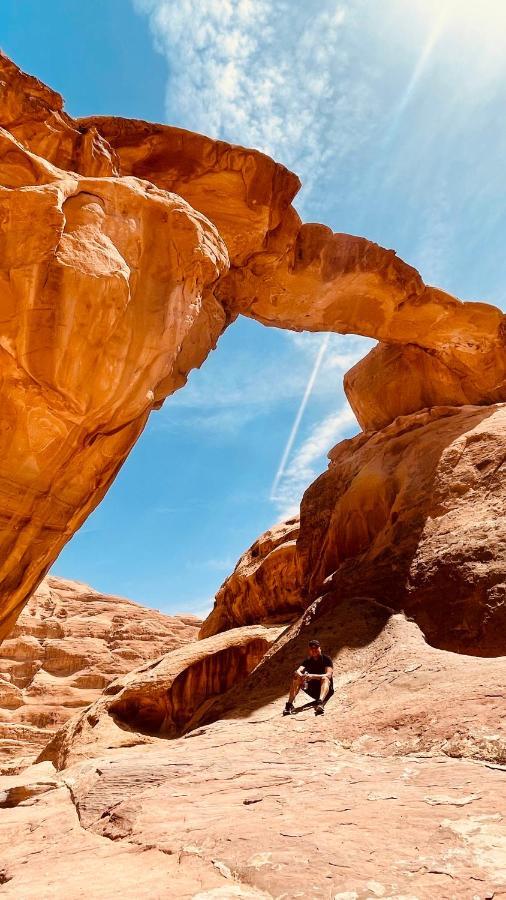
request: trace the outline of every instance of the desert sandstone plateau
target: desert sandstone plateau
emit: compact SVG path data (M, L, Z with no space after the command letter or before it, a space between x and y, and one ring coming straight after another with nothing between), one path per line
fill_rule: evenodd
M489 900L506 894L506 737L504 718L506 671L506 318L500 310L483 302L463 302L429 285L391 250L317 224L303 224L292 204L300 183L290 171L258 152L171 127L109 117L70 118L59 95L0 55L0 283L0 550L0 702L4 711L0 734L0 891L8 898L300 898L414 900ZM75 583L44 577L62 548L101 500L151 415L201 364L239 314L279 328L368 335L380 343L344 377L345 390L362 431L329 451L329 467L303 494L299 517L273 527L251 544L217 594L213 610L202 625L190 616L169 617ZM321 718L300 698L295 716L279 716L291 675L315 635L334 659L336 692Z

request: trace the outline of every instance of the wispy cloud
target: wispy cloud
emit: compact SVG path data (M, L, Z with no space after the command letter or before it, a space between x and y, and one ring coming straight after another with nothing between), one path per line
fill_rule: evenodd
M312 401L332 409L341 402L343 374L370 349L374 342L354 335L329 335L280 332L273 348L272 343L262 347L262 337L265 332L262 326L247 322L243 333L244 347L237 350L235 334L227 334L202 369L191 373L187 386L168 399L163 409L154 421L153 427L194 431L230 442L243 429L256 419L295 406L304 395L303 413L311 392ZM315 365L323 341L326 348L315 373ZM285 456L286 463L294 443L291 439ZM259 338L258 347L252 338Z
M273 496L280 518L286 518L297 513L299 508L300 498L305 489L314 479L322 467L322 460L326 454L338 440L359 430L354 414L346 402L338 412L330 414L320 421L305 440L295 454L278 485L276 492Z
M271 500L275 497L278 485L285 471L286 464L297 436L304 413L317 379L324 357L329 345L330 335L328 334L323 338L317 353L314 365L310 375L296 415L277 471L274 479L271 491Z
M373 104L368 85L350 78L350 60L343 36L354 13L345 0L321 0L318 4L293 2L289 0L134 0L135 8L148 14L157 49L168 59L167 109L171 122L233 142L252 146L271 155L300 174L307 190L320 179L330 157L343 157L363 141L372 123Z
M137 9L147 14L156 45L168 62L166 113L169 122L263 150L298 172L305 186L299 204L302 214L329 221L335 229L367 234L387 246L394 246L430 280L459 295L462 270L474 268L462 252L479 220L482 246L497 267L498 252L493 252L504 218L503 162L506 132L489 98L502 98L506 55L506 6L497 0L482 0L481 5L460 0L389 0L377 5L364 0L320 0L319 4L276 0L133 0ZM326 432L324 423L342 430L341 412L333 412L344 401L339 378L369 347L355 338L331 339L315 371L315 362L323 341L322 335L293 335L290 363L268 361L259 350L250 369L237 360L228 383L207 364L201 382L196 378L173 402L177 424L232 435L268 409L292 407L295 418L287 433L273 487L278 506L286 509L324 464ZM304 432L304 418L324 401L328 411L311 436ZM311 446L312 463L302 465Z

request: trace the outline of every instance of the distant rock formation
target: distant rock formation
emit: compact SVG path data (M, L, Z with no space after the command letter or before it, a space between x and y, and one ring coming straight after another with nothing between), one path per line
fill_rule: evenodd
M253 623L271 624L291 621L299 616L305 605L301 592L302 582L295 543L299 533L299 520L297 516L267 531L243 554L232 573L226 580L216 596L214 607L201 629L200 637L204 638L228 629Z
M0 400L3 420L0 435L0 639L8 633L28 598L67 541L103 497L152 412L184 383L191 368L201 365L225 328L241 313L275 327L370 335L382 342L344 381L351 404L364 430L384 427L398 416L429 406L496 403L506 400L505 318L499 309L483 303L463 303L440 290L425 285L416 270L385 249L361 237L333 233L323 225L303 224L291 204L300 184L297 177L265 155L171 127L109 117L74 120L64 111L62 98L2 55L0 59L0 174L1 196L0 273L4 312L0 326Z
M169 616L119 597L101 594L86 585L49 576L41 584L30 599L9 637L0 648L0 768L11 770L34 759L55 732L80 708L87 706L98 698L104 688L120 675L148 660L155 659L196 639L200 622L193 616Z

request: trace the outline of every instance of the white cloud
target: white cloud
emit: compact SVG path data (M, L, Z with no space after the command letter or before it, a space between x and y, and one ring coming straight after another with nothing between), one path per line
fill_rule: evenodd
M322 469L325 456L338 440L359 430L354 414L349 405L345 402L339 411L328 415L314 427L312 431L294 455L272 498L276 504L280 518L284 519L298 512L301 497L304 491Z
M228 441L255 419L297 403L304 394L320 346L324 337L320 334L280 332L274 353L272 348L263 352L255 347L248 349L246 338L239 352L226 335L202 369L192 372L186 387L169 398L163 408L153 421L153 427L187 429L214 435L221 435ZM333 410L343 398L342 384L343 374L370 349L374 342L368 339L351 335L333 335L328 335L328 346L311 393L312 401ZM250 335L261 334L263 326L248 322Z
M344 32L352 26L353 15L348 0L321 0L318 4L280 0L218 0L134 0L135 9L148 15L157 50L166 56L169 68L166 102L170 123L264 151L297 172L301 176L307 192L323 176L331 155L334 163L356 149L370 131L373 121L374 79L367 84L351 77L349 48L345 48Z

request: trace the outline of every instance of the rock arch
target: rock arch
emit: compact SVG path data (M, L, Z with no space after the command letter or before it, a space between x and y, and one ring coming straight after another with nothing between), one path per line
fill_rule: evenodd
M359 237L333 233L323 225L303 224L291 203L300 185L297 177L265 155L171 127L105 117L74 120L65 113L60 96L1 55L0 146L0 279L3 299L0 320L0 606L0 639L8 632L27 599L63 547L103 497L144 426L151 411L184 384L190 369L201 365L225 328L241 313L275 328L364 334L381 342L344 380L348 396L363 429L383 427L398 415L429 405L506 401L505 318L499 309L483 303L465 303L424 283L419 274L390 251ZM403 373L411 365L409 386Z

